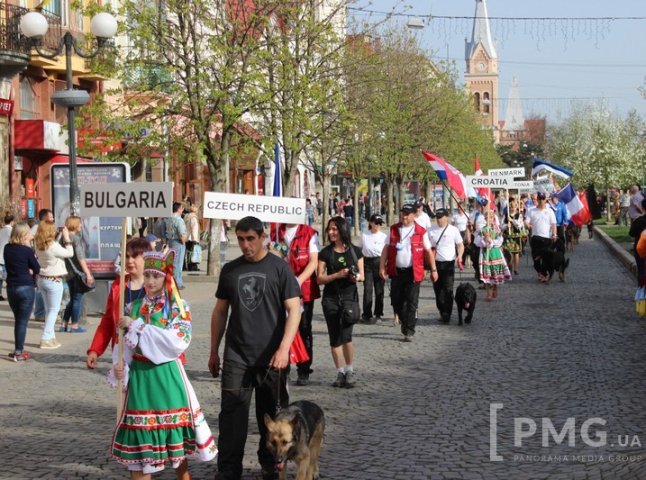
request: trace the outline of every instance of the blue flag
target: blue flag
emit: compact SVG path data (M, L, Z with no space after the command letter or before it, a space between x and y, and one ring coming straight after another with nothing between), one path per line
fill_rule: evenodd
M280 145L276 142L274 147L275 165L274 177L273 192L273 197L283 197L282 178L281 170L280 153Z
M546 170L558 176L565 178L569 178L573 176L573 171L561 166L554 164L548 162L540 158L535 156L533 159L532 171L532 175L535 175L540 172Z

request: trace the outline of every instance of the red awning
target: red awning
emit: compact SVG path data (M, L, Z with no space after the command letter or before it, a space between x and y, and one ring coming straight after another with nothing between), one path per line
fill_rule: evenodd
M31 153L52 154L59 152L61 139L60 137L61 125L55 122L47 121L40 119L34 120L15 120L15 133L14 148L16 154L23 155Z

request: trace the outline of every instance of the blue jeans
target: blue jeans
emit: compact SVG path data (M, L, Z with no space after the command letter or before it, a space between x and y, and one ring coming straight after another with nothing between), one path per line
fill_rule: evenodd
M40 278L38 280L38 288L42 295L45 307L45 323L41 340L50 340L55 338L55 325L57 316L60 309L64 289L62 281L56 281L48 279Z
M15 354L19 354L23 352L28 323L33 308L35 295L35 287L28 285L22 285L20 286L7 286L7 291L8 301L15 318L14 334L15 340Z
M169 248L175 250L174 269L173 275L178 288L183 288L182 271L186 249L185 245L178 240L169 240Z
M73 325L78 325L79 320L82 309L84 293L80 289L78 277L74 276L71 280L68 281L69 292L70 298L63 315L63 321L66 325L70 320Z
M46 317L45 305L43 295L41 291L38 289L36 290L35 299L34 314L34 318L38 319L42 319Z

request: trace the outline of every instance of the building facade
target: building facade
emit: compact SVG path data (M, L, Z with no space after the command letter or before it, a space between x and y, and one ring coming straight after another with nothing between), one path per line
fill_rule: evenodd
M68 31L81 42L90 29L90 20L73 8L71 0L51 0L47 3L34 0L9 0L0 3L0 86L0 103L7 102L12 108L8 115L0 115L0 174L2 178L0 192L0 206L5 210L10 210L24 218L33 218L39 209L51 207L50 178L49 172L52 164L69 163L66 126L67 120L67 109L52 103L52 94L66 88L66 66L64 53L52 60L40 55L21 34L19 28L20 18L31 9L38 7L47 20L49 28L41 43L41 51L53 52L59 47L62 36ZM91 99L102 90L102 78L92 73L89 62L75 54L72 59L73 82L74 88L87 91Z

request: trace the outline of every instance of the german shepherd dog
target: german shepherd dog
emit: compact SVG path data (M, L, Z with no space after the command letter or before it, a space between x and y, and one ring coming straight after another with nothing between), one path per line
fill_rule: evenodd
M319 479L318 459L323 441L325 426L324 414L321 408L313 402L307 401L295 401L283 410L272 420L268 415L264 415L264 421L268 430L267 439L267 447L274 457L280 480L286 480L286 463L289 459L297 464L296 480L315 480Z
M573 252L575 247L579 242L581 231L581 227L574 225L568 225L566 228L565 233L567 249L569 252Z
M474 287L468 283L461 283L456 290L455 297L455 302L457 306L459 320L458 325L462 325L463 324L462 314L465 309L467 313L463 323L470 324L471 323L477 299L477 293Z

